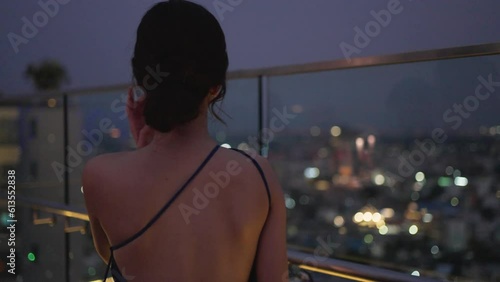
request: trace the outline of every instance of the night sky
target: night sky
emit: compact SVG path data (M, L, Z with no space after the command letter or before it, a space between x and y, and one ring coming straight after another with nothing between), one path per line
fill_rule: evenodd
M410 66L404 65L374 69L340 71L335 74L323 74L303 80L288 78L277 78L271 81L272 105L304 104L303 126L307 125L307 110L323 111L329 122L333 119L355 125L373 123L373 126L404 127L410 124L425 128L439 126L441 113L456 102L460 102L474 91L478 76L484 72L496 74L499 81L500 58L484 58L479 61L433 62ZM130 62L137 26L142 15L155 1L150 0L134 1L130 0L84 1L58 0L67 4L60 4L57 13L25 44L20 44L17 54L9 41L8 33L22 34L23 16L32 22L34 14L43 10L37 1L1 1L0 6L0 35L0 89L6 96L33 92L33 87L22 75L27 64L49 58L58 60L67 68L71 81L65 88L101 86L129 82L131 77ZM385 9L391 1L289 0L285 1L245 0L225 13L217 13L215 6L222 1L198 1L216 15L225 31L230 61L230 70L254 68L341 59L343 54L339 46L342 41L353 45L356 25L362 28L375 17L370 13ZM367 56L488 43L500 42L500 2L496 0L469 1L465 0L432 1L400 0L400 13L392 15L391 20L356 56ZM498 102L497 98L490 100L485 110L468 120L472 128L494 118L490 113ZM423 108L429 115L415 117ZM305 93L312 96L304 98Z
M21 44L16 55L7 37L10 32L21 34L22 17L27 17L31 22L35 13L42 10L37 1L1 1L0 6L0 35L0 89L8 95L28 92L33 88L22 78L22 73L28 63L40 61L45 58L55 58L67 67L71 80L70 88L107 85L128 82L130 77L130 59L135 38L135 31L141 17L156 0L135 0L79 1L63 0L69 3L59 6L59 12L47 22L27 44ZM240 5L218 17L226 34L230 59L230 69L242 69L339 59L344 57L338 45L342 42L353 43L355 25L363 27L374 18L369 11L387 9L388 0L362 1L318 0L309 1L299 0L274 1L262 0L242 0ZM393 16L389 25L382 30L358 56L363 56L496 42L500 41L500 16L500 2L496 0L486 0L478 1L460 0L435 1L401 0L402 12ZM213 0L197 1L217 15Z

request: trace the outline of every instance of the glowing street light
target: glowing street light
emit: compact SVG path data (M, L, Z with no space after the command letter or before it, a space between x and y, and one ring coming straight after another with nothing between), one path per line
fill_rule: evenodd
M340 127L338 126L333 126L330 131L330 132L333 137L337 137L341 135L342 131Z

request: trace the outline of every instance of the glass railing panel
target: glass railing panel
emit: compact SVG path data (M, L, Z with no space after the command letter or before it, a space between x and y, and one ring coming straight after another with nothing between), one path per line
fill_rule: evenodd
M82 230L81 232L76 230L68 235L70 244L69 258L70 276L71 281L82 281L80 282L96 281L102 279L104 275L106 266L105 263L97 253L94 246L90 228L87 224L87 228ZM78 229L83 223L73 219L73 226Z
M16 205L15 213L15 240L7 240L12 237L10 231L7 227L12 224L6 221L11 218L7 210L7 205L3 201L0 205L1 226L0 231L0 266L0 280L8 282L29 281L53 282L54 281L65 281L65 264L64 221L49 214L41 213L37 213L35 217L31 208ZM14 261L11 260L11 248L15 249L15 257ZM14 268L14 274L7 272ZM14 244L8 244L8 242L14 242ZM16 265L8 265L12 262Z
M269 79L270 110L269 117L269 133L265 137L269 144L269 157L286 192L286 205L288 209L288 240L290 244L309 249L319 255L360 262L422 276L445 277L459 281L492 281L497 273L494 266L500 263L500 235L498 231L500 191L497 184L498 179L500 136L500 95L500 56L495 55L341 70L273 77Z
M16 169L16 188L19 195L31 196L53 201L60 201L64 200L63 179L56 172L64 171L63 115L62 98L58 96L45 98L35 97L24 100L19 100L17 104L10 103L0 106L0 179L5 183L7 170Z
M241 79L229 80L227 83L227 91L224 100L215 107L215 111L223 120L226 124L225 125L212 116L209 119L209 131L212 137L221 144L227 144L233 147L245 148L253 146L257 150L255 140L258 136L258 118L259 114L258 93L258 81L256 77L251 79Z
M127 89L110 92L95 93L86 95L69 96L68 101L68 112L72 113L68 121L69 135L72 139L69 144L69 159L68 166L72 169L69 175L70 181L70 203L74 206L84 206L84 201L81 189L81 177L85 163L93 157L105 153L109 153L123 151L132 150L135 146L130 134L125 107L126 105Z
M125 109L127 89L110 91L68 97L68 111L72 114L68 120L69 135L71 139L69 146L69 160L68 165L71 169L69 176L70 181L69 192L70 204L74 207L81 208L85 207L81 186L81 179L84 166L87 161L100 154L131 150L136 147L131 137ZM72 220L70 225L78 227L69 235L70 248L69 252L71 281L90 281L101 279L104 274L104 263L95 250L89 228L84 231L78 229L83 223L78 220Z
M21 161L21 154L22 152L20 144L20 128L18 127L20 122L20 107L14 105L10 106L6 105L2 105L0 108L0 180L2 184L7 182L8 170L14 170L20 167Z

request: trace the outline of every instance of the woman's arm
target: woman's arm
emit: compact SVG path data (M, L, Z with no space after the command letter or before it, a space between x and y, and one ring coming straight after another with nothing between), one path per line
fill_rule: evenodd
M97 181L96 182L97 174L94 172L98 170L95 168L96 160L94 159L87 163L83 171L82 180L85 203L90 221L91 230L95 247L97 252L106 263L108 262L110 255L110 244L106 235L98 219L100 198L99 193L99 186L96 185Z
M91 228L93 239L94 245L96 249L97 252L106 264L108 262L111 254L110 247L107 237L99 222L97 218L88 216L90 217L90 220Z
M269 186L271 197L271 204L270 213L261 234L258 247L256 268L257 274L257 280L261 282L288 282L288 266L287 257L286 234L286 214L283 191L279 182L267 160L259 157L257 159L263 170Z

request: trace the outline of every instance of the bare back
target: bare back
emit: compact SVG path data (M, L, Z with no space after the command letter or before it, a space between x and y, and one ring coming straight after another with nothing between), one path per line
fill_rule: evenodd
M256 255L260 236L268 215L270 204L264 181L255 165L246 156L231 150L220 148L166 211L141 236L114 252L114 258L123 276L129 280L144 281L247 281ZM97 158L90 164L94 183L98 183L99 191L91 193L100 207L96 216L111 246L119 245L142 229L174 195L193 173L207 156L213 144L207 144L190 150L158 152L147 147L136 151L105 155Z

